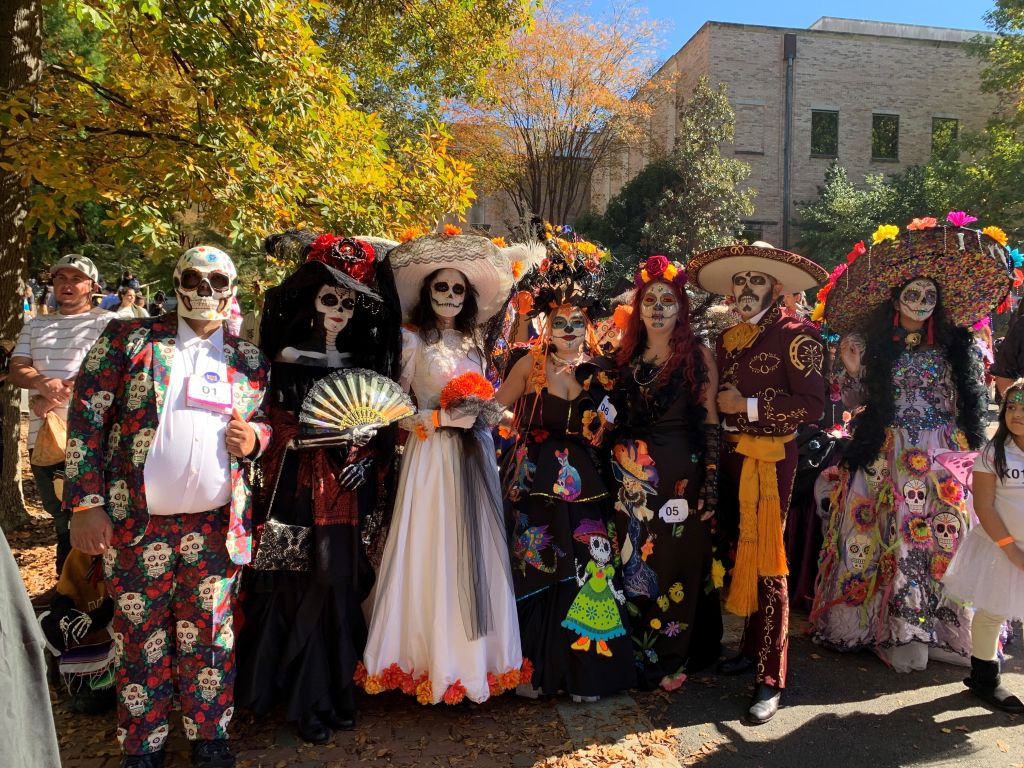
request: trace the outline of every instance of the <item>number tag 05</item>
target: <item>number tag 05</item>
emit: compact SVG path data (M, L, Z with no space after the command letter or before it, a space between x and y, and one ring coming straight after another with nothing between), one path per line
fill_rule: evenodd
M659 517L668 523L673 524L683 523L688 517L689 512L687 499L683 498L677 499L670 499L662 506L659 512Z

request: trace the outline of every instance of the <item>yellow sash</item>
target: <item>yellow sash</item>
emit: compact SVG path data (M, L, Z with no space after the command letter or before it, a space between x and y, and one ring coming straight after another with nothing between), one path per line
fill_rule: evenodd
M757 589L758 578L789 575L784 546L781 506L775 465L785 458L785 444L793 440L795 435L777 437L726 433L726 440L737 443L735 451L744 456L739 487L740 514L738 547L726 609L735 615L748 616L756 611L758 606Z

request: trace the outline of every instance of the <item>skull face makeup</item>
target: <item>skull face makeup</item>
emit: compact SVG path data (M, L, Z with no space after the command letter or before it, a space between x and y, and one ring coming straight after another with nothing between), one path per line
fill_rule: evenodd
M923 322L929 319L934 312L937 302L937 289L935 284L931 279L918 278L907 284L901 291L898 302L898 308L901 315L906 319L918 322Z
M564 305L557 309L551 321L551 341L557 353L564 356L578 353L583 343L586 335L587 319L581 310L570 305Z
M315 301L315 307L324 330L328 336L337 336L346 326L354 314L356 303L354 292L350 290L329 285L323 285L317 295Z
M178 299L177 312L179 317L200 320L227 320L230 314L231 302L236 290L237 274L234 264L227 254L212 246L198 246L187 251L179 258L172 278Z
M445 268L440 270L432 276L431 289L431 303L433 310L438 317L449 319L455 318L461 312L465 299L467 287L465 277L457 270Z
M773 300L773 290L776 285L776 280L766 273L754 271L749 271L734 274L732 280L732 294L735 300L737 311L743 320L748 320L768 308Z
M667 284L659 282L653 284L646 288L640 304L641 316L648 334L674 328L679 311L679 301L673 289Z

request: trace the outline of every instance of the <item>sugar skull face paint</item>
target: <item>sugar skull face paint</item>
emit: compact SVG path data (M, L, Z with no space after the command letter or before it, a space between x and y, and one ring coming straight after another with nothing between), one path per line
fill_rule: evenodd
M768 308L773 300L773 290L776 280L764 272L748 271L735 274L732 279L732 291L736 304L737 311L743 320L748 320Z
M461 312L465 299L467 288L465 277L457 270L447 268L438 271L432 278L431 289L431 305L436 315L441 318L450 319L454 318Z
M324 285L320 290L315 300L315 307L324 329L327 334L336 336L340 331L344 329L354 314L356 303L354 292L350 290L329 285Z
M900 313L909 320L923 322L931 318L937 304L937 289L935 283L929 279L920 278L911 281L901 291L898 303Z
M557 309L551 321L551 341L557 353L564 356L577 354L583 344L586 335L587 321L581 309L566 305Z
M652 333L674 327L679 313L679 301L673 289L665 283L658 282L651 285L645 289L640 306L641 317L648 332Z

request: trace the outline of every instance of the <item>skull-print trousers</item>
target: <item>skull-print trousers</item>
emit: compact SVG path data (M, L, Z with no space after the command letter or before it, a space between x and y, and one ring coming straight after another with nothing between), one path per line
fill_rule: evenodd
M116 603L113 625L115 635L118 738L124 754L142 754L161 750L169 732L168 716L176 688L179 697L184 729L189 740L223 739L233 711L234 660L232 619L236 578L241 567L231 562L225 547L227 512L221 511L171 516L151 516L144 536L136 545L108 551L103 560L108 584Z
M758 609L746 619L739 653L756 661L756 682L785 689L788 663L789 605L787 576L779 577L762 577L758 579ZM720 473L719 502L719 520L731 528L732 520L722 520L735 515L738 526L739 481L744 457L735 451L735 443L722 441L721 460L724 472ZM795 440L785 444L785 458L775 465L783 527L785 527L797 465L798 453ZM735 546L735 537L730 543Z

